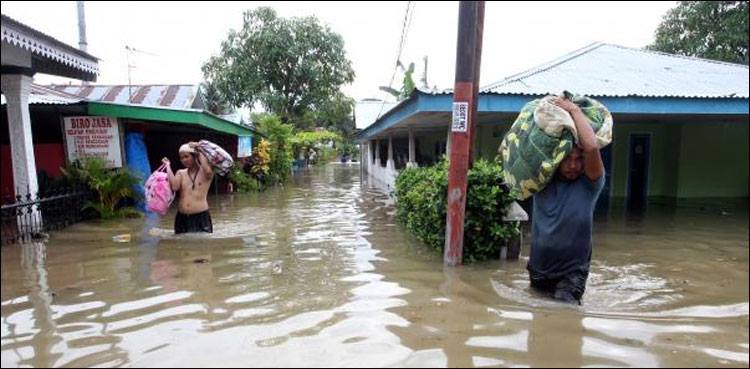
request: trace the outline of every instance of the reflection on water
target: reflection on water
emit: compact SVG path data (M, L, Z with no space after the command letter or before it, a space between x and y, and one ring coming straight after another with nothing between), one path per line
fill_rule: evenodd
M387 195L360 182L358 166L336 165L297 176L291 185L259 194L216 197L211 202L215 235L171 236L172 216L112 223L83 223L54 234L47 243L2 248L2 366L492 366L748 366L748 209L721 215L699 209L679 210L654 207L636 219L613 210L609 219L595 224L593 267L582 307L571 307L546 300L529 291L524 256L517 262L494 262L443 269L441 256L421 245L394 221L392 202ZM111 236L124 233L134 234L132 243L114 243Z

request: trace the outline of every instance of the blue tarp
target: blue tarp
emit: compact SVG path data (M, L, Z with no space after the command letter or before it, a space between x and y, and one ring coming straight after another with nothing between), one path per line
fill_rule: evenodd
M128 132L125 136L125 148L127 164L130 170L132 171L141 178L141 183L134 188L136 193L141 195L141 199L145 198L145 190L144 185L151 173L151 168L149 162L143 134L135 132ZM137 208L145 211L145 202L141 200L136 204Z

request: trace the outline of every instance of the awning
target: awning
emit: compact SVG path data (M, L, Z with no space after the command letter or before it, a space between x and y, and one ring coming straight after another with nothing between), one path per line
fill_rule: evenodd
M32 56L31 67L35 72L73 78L88 81L95 81L99 72L97 58L87 53L75 48L41 32L14 20L6 15L2 15L1 32L3 43L29 51Z
M188 109L174 109L133 105L117 104L98 102L87 102L88 107L87 111L89 115L156 121L175 124L196 125L227 134L238 136L247 136L259 133L252 129L221 118L205 111Z

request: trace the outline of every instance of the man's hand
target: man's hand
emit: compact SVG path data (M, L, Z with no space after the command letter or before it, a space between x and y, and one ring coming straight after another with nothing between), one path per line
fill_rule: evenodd
M563 109L572 115L574 113L578 111L580 111L580 107L571 101L567 99L565 99L558 97L554 97L551 101L553 104Z
M170 160L166 157L162 158L162 163L167 164L166 171L168 175L168 180L172 191L176 191L179 190L179 181L174 174L172 169Z
M556 97L551 100L553 104L567 111L571 116L575 124L578 135L577 145L583 150L584 164L584 172L591 181L597 181L604 173L604 168L599 149L597 143L595 134L587 118L576 104L569 100Z

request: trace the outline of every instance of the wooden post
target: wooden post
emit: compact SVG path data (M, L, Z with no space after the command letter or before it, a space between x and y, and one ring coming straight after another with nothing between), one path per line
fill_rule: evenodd
M476 109L481 57L483 27L484 17L484 1L460 1L459 6L459 16L455 83L452 122L450 136L451 140L449 156L450 164L448 181L446 229L444 255L444 264L452 266L459 265L462 260L462 254L464 234L464 222L467 187L467 174L470 164L474 124L476 120Z

